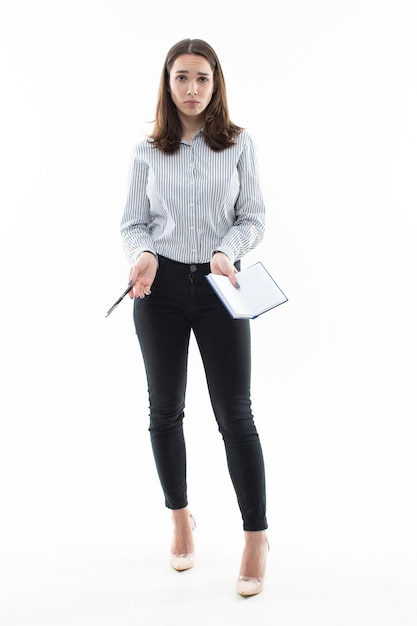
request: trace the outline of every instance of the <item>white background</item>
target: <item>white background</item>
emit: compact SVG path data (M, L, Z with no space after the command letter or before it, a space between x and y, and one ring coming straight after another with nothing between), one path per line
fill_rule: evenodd
M417 4L412 1L309 1L176 3L172 2L3 0L0 6L1 310L0 557L2 626L45 624L166 624L170 609L184 623L231 623L226 614L244 623L261 615L267 624L415 624L416 547L416 330L415 277L417 133ZM199 578L164 579L170 529L150 451L146 386L128 298L106 320L103 315L125 287L129 269L121 248L119 226L133 144L150 130L161 70L168 47L185 36L207 39L217 51L224 69L232 120L250 130L257 142L267 213L266 240L244 263L262 259L290 300L253 323L253 405L267 464L270 535L269 584L243 613L238 602L229 605L241 549L241 522L226 469L223 446L212 416L199 357L192 343L185 425L188 445L190 504L197 518L200 559L206 561L205 594L187 597L187 586Z

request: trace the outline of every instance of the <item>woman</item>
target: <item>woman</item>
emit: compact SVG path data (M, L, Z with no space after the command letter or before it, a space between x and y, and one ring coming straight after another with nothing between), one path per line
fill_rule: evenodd
M191 330L195 336L204 367L213 410L225 447L230 475L242 516L245 542L237 588L240 595L253 595L262 592L267 548L265 478L262 450L251 410L250 387L250 330L248 321L232 319L204 277L210 272L225 275L237 288L236 275L242 257L262 241L264 233L265 210L260 186L254 145L248 132L232 123L229 117L224 77L217 55L210 45L200 39L185 39L174 45L167 54L160 83L154 128L150 137L141 141L134 150L126 204L121 223L123 246L130 264L131 296L134 300L134 322L146 370L150 407L150 435L153 452L166 506L172 511L173 533L170 563L177 570L189 569L194 565L193 519L188 508L185 445L182 425L184 414L188 349Z

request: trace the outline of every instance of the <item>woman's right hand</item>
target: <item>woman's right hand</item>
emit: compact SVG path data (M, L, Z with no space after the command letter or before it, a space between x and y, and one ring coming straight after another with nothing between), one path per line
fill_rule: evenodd
M158 266L157 257L151 252L146 251L141 253L137 260L131 268L129 279L132 284L132 288L129 294L130 298L143 298L151 293L151 287L155 278Z

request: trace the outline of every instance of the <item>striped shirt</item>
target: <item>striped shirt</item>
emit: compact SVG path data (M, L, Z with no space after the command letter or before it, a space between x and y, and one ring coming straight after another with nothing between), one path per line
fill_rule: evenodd
M169 155L155 148L145 139L135 146L130 169L126 202L121 222L122 243L128 261L133 264L140 253L147 250L182 263L205 263L210 261L214 251L223 251L234 263L263 240L265 225L265 208L260 186L255 145L249 133L245 130L236 137L234 146L220 152L214 152L205 142L201 130L194 136L191 143L181 142L179 151Z

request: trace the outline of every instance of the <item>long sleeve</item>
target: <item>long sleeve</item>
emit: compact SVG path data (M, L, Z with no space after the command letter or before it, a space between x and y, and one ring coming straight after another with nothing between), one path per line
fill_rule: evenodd
M121 229L122 241L125 254L129 262L134 263L140 253L146 250L155 252L152 238L149 227L150 223L150 204L146 192L149 167L140 157L136 146L132 159L128 182L127 197L120 227Z
M240 188L238 197L235 206L235 221L233 225L223 238L217 250L224 252L233 261L241 258L248 252L259 244L263 239L265 231L265 207L260 182L259 170L256 153L256 148L251 137L247 134L247 142L239 159L237 166L239 174Z

